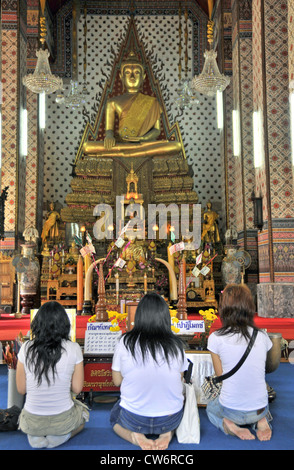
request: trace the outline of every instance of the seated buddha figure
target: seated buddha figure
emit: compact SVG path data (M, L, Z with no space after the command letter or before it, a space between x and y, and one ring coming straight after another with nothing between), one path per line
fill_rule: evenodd
M111 98L107 101L105 115L105 137L104 141L86 141L83 146L84 154L94 155L101 157L147 157L176 155L180 153L182 148L180 142L163 140L156 140L160 134L160 118L162 111L159 103L156 98L143 94L140 92L145 76L143 64L138 59L132 51L121 65L120 74L120 78L123 84L124 92L122 95ZM115 136L114 131L115 117L117 114L119 121L118 136Z

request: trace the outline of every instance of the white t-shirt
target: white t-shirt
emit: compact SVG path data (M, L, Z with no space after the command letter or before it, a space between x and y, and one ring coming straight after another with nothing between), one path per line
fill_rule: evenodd
M266 333L259 331L254 344L250 352L245 361L237 372L227 379L223 381L219 400L222 405L228 408L243 411L249 411L261 409L268 404L268 397L265 376L265 368L267 353L272 348L272 342ZM219 335L214 331L208 338L208 349L219 356L222 364L223 374L228 372L239 362L247 347L248 343L244 337L238 334L223 335ZM251 336L253 328L249 328Z
M49 387L45 376L42 381L39 387L36 379L34 378L33 370L30 371L26 363L27 348L31 341L26 342L21 348L18 355L18 360L24 365L26 376L26 399L24 407L29 413L40 415L53 415L61 413L68 410L74 405L71 396L71 385L72 375L74 371L75 365L83 361L83 357L81 349L78 343L69 341L63 341L62 345L65 349L62 352L61 358L56 365L55 381L53 383L53 376L51 370L49 373L50 385Z
M170 367L164 357L158 354L158 364L154 361L151 355L146 356L144 364L139 347L136 352L136 361L124 345L122 338L117 345L113 356L112 369L121 373L123 380L120 388L121 394L121 406L131 412L142 416L153 417L163 416L173 414L181 410L183 403L183 387L181 377L181 373L188 369L188 362L185 353L183 361L181 354L176 358L170 358Z

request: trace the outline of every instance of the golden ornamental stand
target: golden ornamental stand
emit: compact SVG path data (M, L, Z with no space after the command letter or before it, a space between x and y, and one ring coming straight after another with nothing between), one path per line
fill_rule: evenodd
M187 320L187 310L186 295L185 274L184 270L185 268L185 261L183 258L180 264L180 271L178 285L178 295L177 314L177 318L180 320Z
M98 291L98 301L95 307L96 321L99 322L106 322L108 321L108 317L106 309L106 301L105 288L105 284L103 274L103 261L99 261L99 270Z

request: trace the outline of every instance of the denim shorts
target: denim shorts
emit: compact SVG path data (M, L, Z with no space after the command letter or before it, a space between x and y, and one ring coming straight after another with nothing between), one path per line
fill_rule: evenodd
M170 431L174 431L180 424L183 414L183 408L178 412L174 414L156 417L148 417L135 414L120 406L120 399L114 406L111 411L110 418L110 422L112 427L116 424L120 425L125 429L146 435L159 435Z
M240 411L228 408L221 405L219 401L219 396L214 400L210 401L207 405L206 409L207 415L212 424L221 430L226 433L223 426L223 419L226 418L230 420L239 426L246 425L251 425L252 428L255 429L258 421L265 417L269 423L272 419L271 413L270 413L268 405L260 410L244 411Z

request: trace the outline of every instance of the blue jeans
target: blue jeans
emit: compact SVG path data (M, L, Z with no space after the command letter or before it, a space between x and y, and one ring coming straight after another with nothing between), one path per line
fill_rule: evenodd
M148 417L135 414L125 409L120 406L120 399L114 406L111 411L110 418L110 422L112 427L116 424L120 425L125 429L146 435L159 435L170 431L174 431L180 424L183 414L183 409L176 413L171 415L155 417Z
M272 420L268 405L264 409L260 410L246 411L241 411L232 409L225 407L219 403L219 396L214 400L210 401L207 405L206 410L209 420L213 424L219 429L226 433L223 426L223 419L226 418L230 420L234 423L239 426L246 425L250 425L254 428L256 427L256 423L265 416L268 422Z

